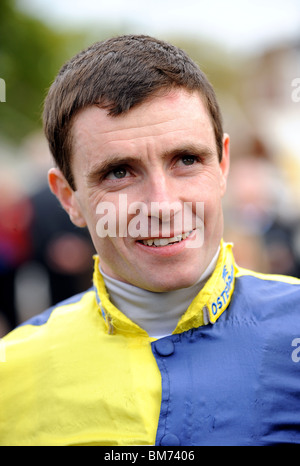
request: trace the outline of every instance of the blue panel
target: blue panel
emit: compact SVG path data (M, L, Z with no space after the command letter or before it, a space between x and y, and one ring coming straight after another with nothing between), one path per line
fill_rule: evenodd
M75 295L69 298L46 310L42 313L35 316L31 318L25 322L19 325L19 327L26 325L40 326L46 324L49 319L50 316L54 310L62 306L73 304L80 301L85 294L90 291L94 289L90 287L90 289L84 292Z
M292 340L300 335L300 287L279 282L269 282L248 276L237 278L234 295L228 310L220 317L216 324L194 329L179 335L173 335L152 343L152 349L162 376L162 402L156 440L156 445L164 445L177 439L179 445L186 446L209 445L257 445L300 444L300 363L296 364L292 359Z

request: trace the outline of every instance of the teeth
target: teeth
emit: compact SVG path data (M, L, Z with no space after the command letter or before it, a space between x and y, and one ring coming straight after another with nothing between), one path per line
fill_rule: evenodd
M154 242L154 240L150 239L151 240L143 241L144 245L145 244L149 246L152 246Z
M165 245L169 244L169 239L167 238L163 238L159 239L155 239L154 241L154 245L157 246L167 246Z
M190 232L184 233L171 238L167 238L151 239L142 241L143 244L149 246L159 247L178 242L182 241L182 240L187 238L192 232L191 230Z

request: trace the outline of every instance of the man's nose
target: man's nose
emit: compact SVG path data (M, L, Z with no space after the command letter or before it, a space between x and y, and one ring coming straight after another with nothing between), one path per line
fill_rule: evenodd
M160 172L156 176L152 176L148 181L145 194L147 207L148 207L148 215L152 217L156 217L163 222L168 221L183 209L178 199L178 193L171 179L164 174Z
M145 193L146 197L146 202L150 203L153 202L172 202L174 199L174 187L169 177L162 171L158 170L155 174L148 178L147 183L145 187L146 191Z

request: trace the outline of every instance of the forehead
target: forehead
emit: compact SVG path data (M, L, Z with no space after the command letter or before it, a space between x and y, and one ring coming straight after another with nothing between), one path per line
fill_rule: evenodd
M160 138L177 139L181 137L202 136L207 143L215 141L213 129L208 112L198 92L189 93L183 89L170 91L167 95L152 98L133 108L126 113L116 116L109 116L106 110L95 106L84 109L75 117L72 128L73 152L97 145L104 147L117 143L136 142L155 137Z

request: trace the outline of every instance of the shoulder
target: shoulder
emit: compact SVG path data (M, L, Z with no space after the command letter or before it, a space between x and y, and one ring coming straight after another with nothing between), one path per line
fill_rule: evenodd
M243 268L237 267L235 290L235 300L246 309L252 312L258 316L286 317L291 316L298 321L300 321L300 279L293 277L280 275L259 273Z
M257 272L237 266L236 269L237 271L236 276L237 278L242 277L251 277L259 282L272 282L274 283L300 286L300 279L295 277L283 275L269 274L261 273Z
M248 290L252 295L256 293L263 297L262 294L264 291L269 298L272 296L278 298L281 294L283 299L288 297L289 294L294 295L300 295L300 279L294 277L281 275L259 273L239 267L237 267L236 279L237 285L245 290Z
M94 289L91 288L86 291L75 295L49 308L43 312L31 318L18 326L5 337L4 340L11 341L16 340L20 342L23 337L27 339L31 335L39 333L42 330L45 336L45 329L54 329L58 327L63 328L68 323L75 319L78 320L83 311L88 312L90 309L96 302Z

